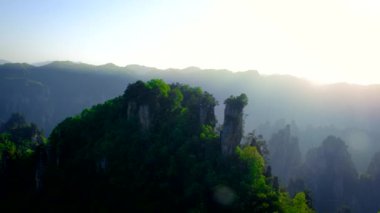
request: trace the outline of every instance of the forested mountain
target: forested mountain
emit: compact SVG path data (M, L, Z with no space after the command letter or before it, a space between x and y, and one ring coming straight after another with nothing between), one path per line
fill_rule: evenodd
M286 123L294 121L298 128L292 132L298 137L301 152L305 154L308 149L319 145L321 141L329 135L335 135L344 139L349 146L349 150L353 155L354 161L359 170L364 172L372 156L380 147L376 139L380 137L376 127L380 125L380 101L377 97L380 91L380 85L364 86L346 84L316 85L302 79L289 76L273 75L261 75L256 71L249 71L233 73L227 70L204 70L194 67L183 69L171 69L163 70L135 65L120 67L110 64L95 66L81 63L65 62L54 62L38 67L25 64L5 64L0 66L0 119L4 121L12 112L21 112L30 120L36 123L48 134L57 123L66 117L79 113L82 109L119 95L127 83L131 83L137 80L148 80L154 78L160 78L170 83L179 82L201 87L213 94L221 104L226 94L235 94L246 93L251 101L246 110L246 119L245 130L250 131L257 128L257 134L262 134L267 141L272 134L285 127ZM223 105L218 105L216 109L217 117L221 124L223 118Z
M372 212L380 209L376 201L380 196L375 189L379 186L378 159L380 148L378 141L380 134L377 129L380 123L380 100L376 97L380 92L380 86L362 86L345 84L323 85L316 85L304 80L289 76L264 76L252 71L234 73L226 70L203 70L193 67L180 70L176 69L163 70L135 65L120 67L110 64L99 66L68 62L55 62L39 67L23 64L5 64L0 66L0 122L4 123L13 112L20 112L43 129L49 136L55 126L67 117L77 115L84 109L112 98L117 98L93 108L98 110L85 110L79 115L66 120L55 129L68 131L65 137L71 135L75 138L64 139L84 145L81 149L69 154L79 158L86 163L89 158L92 166L95 161L95 166L87 171L98 172L108 165L109 160L97 152L108 146L105 141L110 137L113 141L122 130L110 130L103 126L109 124L107 106L115 111L121 110L110 106L122 106L119 102L128 95L122 94L126 84L141 80L160 78L170 83L180 82L202 87L215 96L200 95L193 89L183 87L181 84L172 84L167 91L180 91L184 98L180 105L187 109L191 109L195 117L186 117L193 121L199 115L203 121L209 120L212 129L223 130L215 136L234 141L232 146L221 147L229 153L234 153L232 148L240 144L239 138L245 135L245 143L257 147L257 151L266 159L271 167L265 171L268 184L287 188L294 197L299 191L308 191L307 196L312 196L317 211L343 211L349 209L355 212ZM150 119L150 111L145 108L132 105L124 106L125 113L136 115L142 129L149 130L152 126ZM236 95L244 93L250 101L243 112L228 109L224 109L224 100L230 94ZM57 172L52 180L60 182L59 187L78 183L64 182ZM53 144L61 139L61 131L55 131L51 136ZM198 135L203 132L192 124L189 128L192 134ZM196 96L200 100L204 98L212 102L198 102L194 105L188 105ZM196 111L196 105L203 103L208 110ZM231 116L237 118L226 123L223 119ZM81 132L90 135L92 131L99 135L84 137ZM151 98L148 91L146 95L138 101ZM54 160L61 163L64 155ZM101 121L105 122L98 127L93 125ZM177 126L179 121L171 121L173 126ZM143 90L134 93L134 97L139 97L139 93ZM135 84L143 88L146 83ZM110 113L111 117L123 116ZM206 160L202 157L194 157L199 160ZM73 190L64 193L75 194ZM235 96L244 101L245 97ZM168 99L178 97L174 94ZM63 169L64 173L73 171ZM126 128L123 123L120 128Z
M42 143L39 153L46 153L46 157L39 155L27 160L32 164L42 162L44 170L38 169L42 166L16 167L19 172L35 172L37 178L27 175L23 177L27 187L20 191L18 181L6 185L13 190L4 193L7 202L2 203L2 209L8 211L79 212L118 212L122 211L143 212L217 212L313 212L307 204L311 203L305 193L300 192L292 199L285 191L280 191L274 179L268 172L258 144L239 145L243 135L243 109L248 103L247 95L231 96L226 99L225 121L220 135L215 129L216 122L214 108L217 102L213 96L201 89L179 84L167 84L161 80L152 80L146 83L139 81L129 85L124 94L88 109L77 115L66 119L53 129L48 144ZM3 125L2 129L9 132L21 128L14 120L23 120L13 116L10 120ZM23 205L15 205L21 201L16 197L7 197L11 193L22 193ZM3 172L0 177L7 177L8 172ZM0 141L0 145L7 144L7 141ZM27 136L34 138L35 133ZM37 153L34 148L30 153ZM6 150L1 153L11 153Z
M0 125L0 206L1 212L18 212L20 206L27 205L31 208L38 203L34 196L40 191L43 184L41 179L45 169L44 164L47 158L46 145L47 142L40 131L35 124L26 122L23 116L19 114L12 114L6 122Z
M332 210L338 211L345 206L350 207L350 209L358 211L356 206L360 197L356 197L357 186L358 182L358 174L352 161L346 145L342 140L333 136L328 136L323 142L321 146L310 150L307 154L300 176L304 178L306 185L315 197L315 201L314 203L320 212L329 212Z

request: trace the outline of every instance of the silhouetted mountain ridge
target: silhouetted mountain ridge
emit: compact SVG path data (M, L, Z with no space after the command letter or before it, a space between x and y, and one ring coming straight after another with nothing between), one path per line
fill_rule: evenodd
M266 139L290 122L295 121L299 130L297 134L302 152L318 144L329 135L336 135L348 142L350 151L354 153L354 160L362 170L368 166L370 156L380 149L376 139L380 137L377 128L380 124L380 100L378 96L380 92L380 85L372 85L366 86L343 83L324 85L317 85L307 80L287 75L263 75L256 71L234 72L226 70L204 69L193 67L182 69L168 69L164 70L138 65L129 65L124 67L108 64L96 66L82 63L76 63L68 61L57 61L38 67L26 64L6 64L0 66L0 102L0 120L5 120L12 112L19 112L25 114L26 118L36 123L49 134L53 126L66 117L79 113L83 109L120 95L126 84L139 80L147 81L156 77L170 83L177 82L201 87L213 94L220 104L226 94L235 94L246 93L251 101L246 109L245 130L250 131L254 129ZM216 108L216 113L219 123L223 122L223 106L219 104ZM314 137L307 137L312 131ZM279 123L282 118L284 122ZM358 142L357 138L363 140Z
M0 59L0 65L3 64L9 63L11 62L3 59Z

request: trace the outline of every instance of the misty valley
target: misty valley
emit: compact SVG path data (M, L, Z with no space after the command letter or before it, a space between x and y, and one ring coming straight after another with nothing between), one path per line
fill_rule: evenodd
M380 85L365 86L343 83L321 85L288 75L263 75L254 70L239 72L191 67L183 69L159 69L137 65L120 67L113 64L95 65L65 61L56 61L37 66L24 63L10 63L3 61L0 68L0 212L11 212L127 212L353 212L376 212L380 210L380 107Z

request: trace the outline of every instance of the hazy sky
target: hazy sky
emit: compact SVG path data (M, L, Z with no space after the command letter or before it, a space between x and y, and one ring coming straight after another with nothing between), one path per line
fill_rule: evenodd
M55 60L69 60L95 64L101 64L112 62L118 65L137 64L162 68L183 68L189 66L198 66L202 68L223 68L239 71L254 69L266 74L276 73L289 74L324 82L346 81L364 84L373 83L380 83L380 0L272 0L222 1L190 0L186 1L152 0L115 1L109 0L0 0L0 58L16 62L37 62Z

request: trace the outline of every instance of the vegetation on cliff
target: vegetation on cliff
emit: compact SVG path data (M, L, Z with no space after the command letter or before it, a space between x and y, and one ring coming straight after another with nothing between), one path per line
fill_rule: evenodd
M169 85L160 80L153 80L145 83L140 81L129 85L124 95L83 111L80 115L66 119L55 128L50 137L50 141L52 160L49 165L48 180L45 190L50 208L60 207L62 211L71 211L81 209L92 211L96 210L113 211L127 210L136 211L155 211L206 212L222 211L247 212L310 212L304 193L299 193L293 200L286 194L273 187L270 181L271 177L265 174L266 168L265 162L255 146L237 146L233 155L224 155L221 150L221 140L215 128L214 106L218 103L210 94L200 89L178 84Z
M0 125L0 204L1 208L0 211L9 212L21 211L25 207L24 204L28 204L29 208L30 208L36 204L35 196L41 188L41 173L43 169L39 160L42 160L45 156L45 150L46 140L42 135L41 131L33 124L27 123L22 115L18 114L13 114L4 124Z

